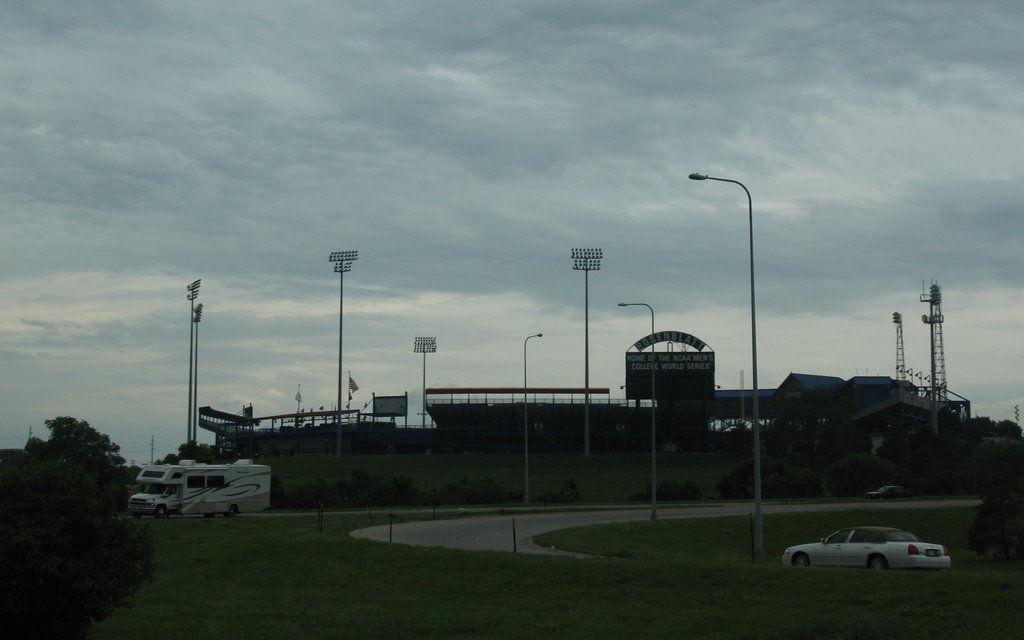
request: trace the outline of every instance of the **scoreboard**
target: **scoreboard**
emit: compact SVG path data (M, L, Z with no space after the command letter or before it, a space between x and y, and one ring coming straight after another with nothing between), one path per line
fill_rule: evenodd
M626 399L652 399L651 382L652 369L654 374L654 395L657 400L688 401L704 401L714 394L715 352L626 352Z

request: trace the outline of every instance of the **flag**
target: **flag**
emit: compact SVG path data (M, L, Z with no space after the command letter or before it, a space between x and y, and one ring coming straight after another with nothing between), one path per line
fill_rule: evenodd
M358 390L360 388L350 375L349 378L349 392L348 399L351 400L352 398L352 393Z
M295 396L295 401L299 403L301 403L302 400L301 395L301 385L299 385L299 387Z

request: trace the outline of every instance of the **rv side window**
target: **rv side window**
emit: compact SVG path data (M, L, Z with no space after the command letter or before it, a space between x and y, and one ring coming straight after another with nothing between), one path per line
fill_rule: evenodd
M207 477L207 487L220 487L224 486L224 476L211 475Z
M196 488L205 488L204 477L202 476L189 476L187 479L187 487L191 489Z

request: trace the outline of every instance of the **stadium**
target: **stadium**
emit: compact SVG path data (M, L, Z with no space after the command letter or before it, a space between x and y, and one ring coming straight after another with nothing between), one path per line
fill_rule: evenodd
M651 451L653 433L658 451L712 452L720 450L731 434L750 427L755 399L754 389L720 389L715 383L715 353L699 338L681 331L663 331L639 338L625 353L626 382L619 397L612 397L609 387L426 387L424 426L408 426L408 395L374 396L364 409L314 410L257 417L251 404L234 413L201 406L197 425L215 435L215 448L225 457L407 453L513 452L523 450L526 435L532 452L620 452ZM942 384L914 384L912 374L898 361L897 376L857 376L847 379L833 376L791 373L774 387L756 390L760 427L768 432L782 405L813 391L855 407L854 424L859 432L877 443L893 429L914 430L933 427L937 411L950 411L962 421L970 418L970 401L946 390L942 374Z

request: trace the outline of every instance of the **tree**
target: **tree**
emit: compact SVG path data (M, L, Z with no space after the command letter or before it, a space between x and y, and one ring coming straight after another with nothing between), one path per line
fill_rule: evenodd
M216 454L213 448L209 445L192 442L187 442L180 445L177 454L167 454L164 458L157 461L158 464L177 464L182 460L194 460L199 463L209 464L215 462L216 458Z
M124 486L124 458L119 455L119 447L105 435L92 428L88 422L70 417L58 417L45 421L46 426L50 431L50 438L45 441L33 437L26 445L26 463L37 463L49 461L79 464L89 476L94 477L97 485L103 489L106 498L115 510L125 509L127 501L127 490Z
M85 637L92 623L108 617L116 607L128 604L139 586L153 575L153 545L150 530L116 514L121 505L116 502L121 481L119 448L83 421L65 417L46 421L52 435L48 441L32 440L21 463L0 473L0 603L0 617L6 637Z
M826 472L827 487L832 496L861 496L867 491L877 488L882 485L896 483L898 471L896 466L888 461L869 454L858 453L852 454L829 466Z
M1003 559L1024 559L1024 445L1016 443L982 445L977 451L974 462L976 480L982 502L978 507L968 538L970 548L980 555L992 553Z
M766 433L767 451L773 457L790 459L792 455L798 456L802 464L809 467L822 468L852 453L869 451L870 444L865 437L858 432L853 421L857 408L853 403L829 390L810 390L803 393L798 397L784 401L779 410L779 414Z
M778 460L767 459L761 462L762 496L768 498L794 498L817 497L823 493L821 479L810 469L799 467L790 467ZM749 499L753 497L753 460L748 460L740 464L718 482L717 487L720 499Z

